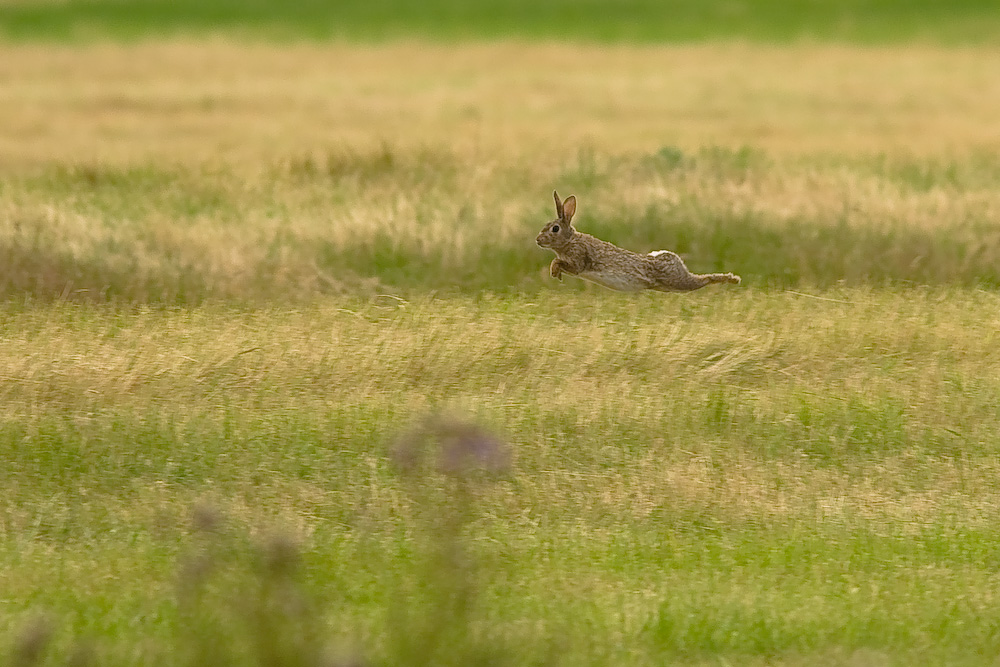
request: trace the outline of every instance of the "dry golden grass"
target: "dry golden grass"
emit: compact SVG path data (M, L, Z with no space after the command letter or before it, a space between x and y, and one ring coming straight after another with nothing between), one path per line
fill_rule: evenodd
M444 299L344 301L292 311L274 307L220 316L214 308L187 311L138 309L107 314L69 306L23 313L14 307L7 318L18 326L6 332L0 352L0 398L8 415L54 406L93 409L128 405L142 411L168 398L197 404L222 390L245 401L273 400L277 405L294 395L300 404L335 405L395 397L438 395L454 400L486 394L501 396L514 388L528 393L520 399L556 406L574 406L577 414L599 420L603 406L587 398L595 394L633 398L617 408L625 415L641 415L657 400L679 400L678 386L697 392L689 398L698 402L712 389L728 387L759 393L765 409L776 384L794 392L807 389L822 394L840 389L866 396L891 395L914 409L913 424L935 425L953 420L952 407L935 399L952 377L1000 377L1000 312L994 293L944 290L871 291L846 289L839 304L791 292L777 295L746 289L712 293L706 290L683 300L609 293L561 294L550 292L531 302L521 298ZM548 397L546 387L558 381L559 391Z
M0 347L1 400L5 417L30 424L62 411L86 424L107 414L155 414L168 404L174 424L217 422L225 411L275 416L289 410L318 415L346 410L403 423L430 410L474 414L519 437L516 457L525 469L546 469L510 503L568 503L581 515L609 513L642 521L668 497L673 506L768 522L815 519L903 529L946 518L973 527L993 520L988 498L996 470L988 453L996 421L990 406L1000 390L1000 320L995 295L942 291L888 293L846 289L839 304L791 294L777 296L749 291L684 301L577 295L546 303L495 299L354 302L302 310L222 311L215 309L105 313L76 305L4 316L16 324ZM284 511L296 511L317 489L288 487ZM564 467L565 446L598 468Z
M287 46L184 43L78 47L4 45L0 68L6 99L0 114L0 145L8 167L49 162L161 160L168 163L230 162L248 164L333 145L369 148L383 143L403 147L447 146L460 154L502 160L530 157L531 173L575 154L581 144L604 153L648 152L669 144L689 151L705 145L755 145L769 152L860 154L901 151L916 154L1000 150L1000 130L994 120L1000 107L999 57L995 50L922 47L863 48L814 45L783 47L720 45L641 47L511 44L438 46L422 44Z
M221 42L67 46L4 45L0 68L6 99L0 109L0 147L6 184L0 192L0 243L10 251L1 288L11 294L185 302L214 298L309 298L327 293L425 289L519 289L541 275L545 258L529 242L549 213L550 189L574 190L581 198L580 226L642 251L668 246L693 229L689 250L701 271L728 260L749 280L831 283L844 280L988 281L1000 241L988 224L1000 216L997 54L985 48L714 45L658 47L511 44L438 46L425 44L270 46ZM772 228L788 239L768 266L766 253L735 255L710 230L721 225L746 253ZM884 258L871 255L872 237L829 232L817 241L802 230L841 227L892 240ZM824 246L833 256L815 270Z

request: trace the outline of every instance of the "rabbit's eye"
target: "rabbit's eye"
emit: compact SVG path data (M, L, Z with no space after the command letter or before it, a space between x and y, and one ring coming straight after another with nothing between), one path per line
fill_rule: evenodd
M552 232L557 233L558 233L560 229L559 225L554 225L552 228Z

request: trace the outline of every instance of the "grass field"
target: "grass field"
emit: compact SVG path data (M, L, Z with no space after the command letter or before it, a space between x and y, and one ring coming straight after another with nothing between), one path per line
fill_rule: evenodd
M476 5L508 16L486 30L484 17L439 5L462 20L429 29L415 17L372 18L382 3L344 3L350 41L326 42L329 6L306 3L292 16L265 4L189 6L144 2L126 27L118 3L4 4L0 72L0 663L20 665L610 665L992 665L1000 654L1000 481L1000 79L988 8L969 3L946 13L845 3L838 11L872 20L826 24L828 9L752 4L759 26L714 21L722 5L687 6L688 26L657 33L656 4L629 3L646 27L601 23L599 4L541 5L574 28L560 35L542 21L520 26L520 41L428 41L500 35L528 5ZM579 196L578 228L636 250L677 249L695 271L735 270L744 284L681 295L613 293L570 278L554 282L533 236L552 215L551 190Z

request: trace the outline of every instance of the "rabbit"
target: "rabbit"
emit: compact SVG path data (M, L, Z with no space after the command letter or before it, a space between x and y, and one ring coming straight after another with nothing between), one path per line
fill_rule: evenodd
M614 290L623 291L639 291L648 289L666 292L692 291L713 283L740 284L742 278L732 273L693 274L689 271L680 257L671 251L659 250L643 255L624 249L574 229L570 223L576 211L576 197L571 195L564 201L553 191L558 218L546 224L535 240L538 246L552 250L557 254L550 265L550 276L561 280L563 273L577 276Z

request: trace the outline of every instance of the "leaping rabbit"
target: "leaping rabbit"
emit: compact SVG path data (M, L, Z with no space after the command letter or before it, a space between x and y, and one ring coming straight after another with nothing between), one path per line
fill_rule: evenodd
M643 255L621 248L574 229L570 223L576 210L576 197L571 195L563 202L554 190L554 197L558 218L546 224L535 241L540 247L552 249L556 254L550 265L550 275L560 280L563 273L574 275L612 289L622 291L636 291L651 289L665 292L692 291L713 283L740 283L742 278L732 273L693 274L689 271L680 257L671 251L659 250Z

